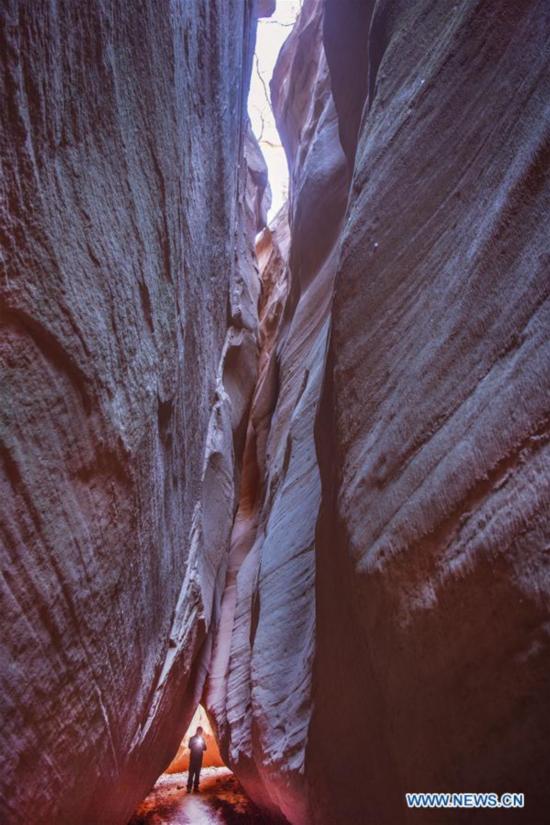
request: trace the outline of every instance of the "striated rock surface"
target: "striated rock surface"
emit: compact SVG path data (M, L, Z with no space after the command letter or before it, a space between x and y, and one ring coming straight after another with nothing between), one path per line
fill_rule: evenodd
M357 139L343 127L354 172L335 285L326 376L316 433L323 492L317 534L317 641L314 671L315 709L308 738L308 776L320 795L313 822L405 822L404 791L414 790L524 791L527 808L505 814L507 820L542 824L547 816L550 707L550 622L548 444L550 262L548 240L549 76L550 11L546 3L482 3L377 2L367 42L342 25L340 1L328 0L324 34L338 112L355 111L354 55L360 47L369 64L368 90ZM468 822L486 822L487 811L468 811ZM440 810L436 822L456 821L456 812ZM338 736L347 744L343 761L333 743ZM434 821L433 814L414 812L414 821Z
M266 346L251 409L239 510L232 534L230 572L206 695L223 753L255 799L296 823L393 825L410 820L403 795L410 790L524 791L527 810L505 815L512 821L543 823L548 802L545 774L549 758L549 579L544 555L548 540L548 297L550 282L548 238L548 4L491 3L369 2L308 0L278 60L271 93L291 172L288 257L265 259L268 234L259 243L264 302L285 285L284 312ZM456 813L439 810L437 822L454 821ZM484 821L487 812L468 811L469 821ZM415 821L431 821L429 813L414 812ZM280 222L269 239L277 244Z
M525 792L526 810L506 813L506 821L541 825L547 820L550 725L548 378L550 12L544 0L438 3L427 0L307 0L275 68L271 95L290 166L290 202L266 230L266 172L243 113L256 14L272 12L273 2L143 3L138 14L125 3L45 4L8 0L2 10L3 138L0 334L2 497L1 817L8 825L121 825L174 755L199 700L207 709L223 756L257 804L297 825L374 825L457 820L456 811L407 812L405 791ZM483 823L488 813L469 809L463 819Z
M322 43L322 3L306 1L297 24L283 47L272 82L272 100L291 169L289 222L291 242L285 210L259 240L257 251L261 274L259 377L250 411L239 507L232 534L229 573L222 608L220 627L205 698L216 725L223 754L255 801L297 823L309 822L305 768L305 751L311 711L311 671L315 641L315 529L320 497L320 483L313 436L314 420L321 388L332 285L336 267L336 242L347 196L347 166L338 139L338 125Z
M259 241L259 255L263 265L263 280L259 315L260 353L257 384L254 392L247 426L242 468L239 503L230 539L228 568L220 612L220 617L206 685L205 704L212 720L223 757L245 782L253 798L264 808L272 806L269 793L263 785L255 765L257 755L252 748L252 720L250 714L250 661L252 601L258 569L258 551L255 546L262 501L261 481L266 472L266 447L270 422L277 391L277 375L274 349L287 295L286 250L288 243L288 227L285 214L281 214L273 230L264 229Z
M252 254L266 174L247 137L245 108L255 29L252 2L142 2L39 3L8 0L0 11L3 113L2 128L0 335L1 615L0 695L2 720L0 818L4 824L93 825L124 823L176 751L200 697L225 574L228 539L233 521L243 426L256 376L258 281Z

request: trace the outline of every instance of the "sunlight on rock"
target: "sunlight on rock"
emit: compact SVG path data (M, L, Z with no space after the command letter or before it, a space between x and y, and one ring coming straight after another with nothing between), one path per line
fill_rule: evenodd
M264 825L275 820L293 825L456 825L459 810L408 811L420 791L430 793L525 795L525 816L464 812L469 823L546 824L550 807L550 628L549 253L550 3L546 0L302 0L5 0L0 5L2 113L0 195L0 708L0 825L128 825Z
M275 122L272 104L270 86L273 70L281 49L291 31L302 4L301 0L277 0L276 9L270 18L261 18L258 22L257 37L248 104L248 109L253 132L259 143L267 164L272 195L272 202L268 214L268 221L272 220L286 200L288 193L288 168L285 153Z
M187 730L176 755L166 770L166 773L171 774L182 772L187 770L189 766L189 753L188 742L190 737L195 734L196 729L199 725L203 728L203 737L206 741L207 749L204 754L203 759L203 767L219 767L224 766L207 714L202 705L199 705Z

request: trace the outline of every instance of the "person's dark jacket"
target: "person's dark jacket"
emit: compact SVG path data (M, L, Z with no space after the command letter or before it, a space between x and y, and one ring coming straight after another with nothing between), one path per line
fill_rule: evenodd
M195 762L202 761L202 757L203 753L207 748L206 743L204 737L195 735L190 738L188 745L191 752L191 759Z

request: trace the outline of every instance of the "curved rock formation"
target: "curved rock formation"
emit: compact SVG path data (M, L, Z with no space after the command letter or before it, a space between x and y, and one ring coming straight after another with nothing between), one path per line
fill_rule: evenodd
M369 92L357 141L352 185L335 288L327 371L317 434L324 497L318 526L316 702L309 743L315 787L328 772L340 792L338 800L327 793L322 821L396 822L404 817L403 796L406 790L524 791L527 800L519 821L542 822L549 802L545 767L549 759L549 581L544 555L548 525L548 296L550 291L548 245L548 116L550 15L547 3L465 3L440 11L431 3L378 2L369 35ZM354 35L340 34L330 62L340 80L335 90L337 108L346 106L346 69L340 58L354 48ZM361 778L342 764L328 743L340 732L354 743L349 759L364 766ZM438 822L454 820L453 812L439 811ZM336 704L349 728L330 712ZM487 812L479 811L469 821L484 821Z
M249 145L245 155L246 103L255 25L251 2L143 2L40 3L10 0L2 6L2 273L0 286L1 470L2 727L1 822L67 825L124 823L175 752L200 697L209 653L209 634L222 592L238 475L239 441L255 378L257 355L257 275L252 257L253 233L266 222L258 213L266 176Z
M273 353L279 379L271 400L264 460L254 471L260 502L231 584L232 612L221 625L225 655L211 707L221 733L222 749L252 795L296 823L395 823L409 821L404 796L410 790L524 791L528 808L515 814L522 821L543 823L547 808L549 588L544 559L548 506L548 143L548 8L542 3L461 3L449 8L428 2L308 1L279 58L272 86L273 102L291 170L288 294ZM438 822L454 820L455 812L439 811ZM232 539L238 545L243 535L238 518ZM325 371L325 344L329 320L331 330ZM323 380L324 386L313 440L313 427ZM267 262L262 278L274 278ZM415 810L415 822L429 818ZM468 821L484 820L481 810Z
M526 809L506 812L506 821L541 825L547 819L550 746L548 520L548 394L550 8L544 0L438 3L428 0L306 0L275 70L271 94L290 169L290 204L266 230L266 172L243 115L256 13L270 13L273 2L166 2L141 4L139 16L126 3L44 4L8 0L1 11L4 118L0 305L2 521L1 818L8 825L121 825L172 757L200 699L206 706L224 758L259 805L297 825L382 825L434 821L434 812L406 811L405 791L524 792ZM468 822L485 822L487 811L468 810ZM437 823L463 816L441 808Z
M306 2L298 21L281 52L272 83L273 104L291 170L290 247L284 211L259 240L258 253L262 281L259 378L251 406L239 507L232 535L230 569L206 700L217 727L222 752L256 802L296 823L309 822L308 793L305 778L305 752L311 712L311 671L315 641L315 529L320 497L320 484L313 435L314 420L321 388L331 295L337 259L336 241L347 198L347 166L338 139L338 125L322 43L321 2Z

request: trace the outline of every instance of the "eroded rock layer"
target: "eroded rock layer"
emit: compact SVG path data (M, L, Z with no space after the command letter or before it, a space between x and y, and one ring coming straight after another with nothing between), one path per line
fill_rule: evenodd
M2 629L0 663L2 726L0 789L1 822L67 825L123 824L175 752L201 694L210 640L225 579L226 551L234 515L240 441L256 373L258 284L251 247L260 219L265 170L246 136L246 100L254 36L252 2L144 2L40 3L8 0L1 8L2 132L0 332L1 420L0 436Z
M208 682L207 706L216 723L223 754L255 801L297 823L308 823L310 815L305 769L305 756L312 701L311 675L315 643L315 529L320 497L320 483L314 441L314 421L322 382L332 287L337 261L336 241L346 205L348 175L346 161L338 139L338 124L322 42L322 3L307 2L281 53L271 86L274 109L291 168L291 197L288 221L285 209L259 240L257 250L261 273L259 378L252 402L244 458L240 504L232 534L230 572L222 609L219 634Z
M548 526L548 350L550 267L548 244L549 53L550 15L547 3L467 2L307 0L274 70L272 97L291 172L288 267L278 258L263 264L264 291L271 296L272 283L287 283L282 319L269 346L269 363L277 377L259 416L253 399L248 458L257 484L251 509L244 490L232 538L231 608L221 628L208 700L225 754L251 794L295 823L392 825L409 820L403 794L411 790L524 791L527 809L505 816L539 824L547 817L550 730ZM469 821L482 821L487 812L468 811ZM456 813L441 810L437 822L452 820ZM414 821L427 821L430 813L414 811Z
M549 799L545 769L549 759L549 577L544 555L548 539L548 308L550 261L548 254L549 10L545 3L438 4L394 2L378 3L370 24L368 93L355 146L353 176L335 287L325 385L316 433L324 498L317 530L317 642L314 675L316 698L308 751L312 785L321 789L323 812L313 821L392 823L405 820L403 793L409 789L507 791L516 786L526 792L526 809L515 814L523 822L543 823ZM349 105L344 56L356 47L355 33L329 31L336 44L328 62L339 80L334 90L338 110ZM345 765L332 744L336 736L351 744ZM340 3L327 3L326 30L333 25ZM452 812L439 811L438 822L454 819ZM482 810L469 821L485 821Z
M125 3L41 4L10 0L2 8L3 134L1 327L2 579L2 818L8 823L120 825L174 754L200 698L207 708L224 758L257 803L296 825L393 825L409 821L405 791L521 791L527 807L505 819L539 825L547 820L550 727L548 526L548 390L550 10L545 0L438 3L427 0L307 0L275 70L271 97L290 166L290 204L258 238L259 282L251 239L265 224L265 169L243 116L255 16L248 2L144 3L136 10ZM436 822L454 821L457 812L438 810ZM415 822L434 821L433 812L416 811ZM468 822L484 821L487 812L469 810ZM255 4L256 13L273 10L267 0Z

